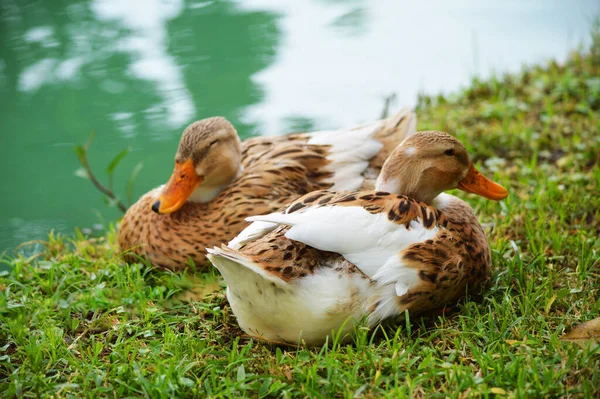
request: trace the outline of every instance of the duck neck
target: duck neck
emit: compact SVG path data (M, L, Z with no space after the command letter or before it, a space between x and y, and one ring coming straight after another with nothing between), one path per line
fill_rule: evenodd
M416 176L412 176L408 173L399 178L387 178L380 176L377 181L375 187L376 191L383 191L403 195L425 203L431 205L437 195L438 196L439 192L435 192L428 187L419 184L419 178Z
M219 179L220 181L211 184L210 181L205 181L200 184L192 193L188 198L188 202L201 203L206 203L211 201L215 198L225 189L236 179L243 173L243 167L241 164L238 169L237 173L232 176L227 180Z

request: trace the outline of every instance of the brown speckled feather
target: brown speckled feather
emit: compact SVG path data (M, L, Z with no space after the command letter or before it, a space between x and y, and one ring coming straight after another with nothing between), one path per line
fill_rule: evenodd
M428 240L420 244L415 244L403 251L403 259L409 266L419 270L420 284L398 299L400 307L408 309L414 313L423 312L440 308L447 304L455 302L467 294L479 294L490 278L491 256L489 245L484 232L468 204L457 198L445 207L443 214L447 222L443 226L433 240Z
M241 143L241 163L244 171L213 199L205 203L186 202L178 211L168 214L158 214L151 211L151 206L159 193L158 188L146 194L128 210L119 227L118 241L126 260L135 262L144 257L153 265L174 270L186 268L192 260L196 267L203 267L206 261L205 249L231 240L247 226L246 217L274 212L299 196L317 190L330 188L333 184L332 172L326 167L331 163L327 157L332 154L331 146L308 144L312 134L299 133L290 135L270 137L254 137ZM408 131L415 131L415 116L409 110L404 109L396 115L381 123L377 121L374 138L384 144L379 153L370 160L369 167L362 173L366 180L362 187L370 187L380 170L386 157L404 138Z
M296 196L315 190L327 188L332 184L322 181L330 175L319 170L328 162L324 157L326 149L297 142L253 152L252 156L244 158L245 173L209 203L186 203L180 211L168 215L157 214L149 210L156 194L151 192L142 197L128 212L120 226L119 244L121 248L132 248L126 256L129 261L138 261L138 256L145 257L154 265L172 269L184 267L191 260L197 265L202 265L205 261L205 247L217 245L223 242L227 242L249 224L243 220L248 216L272 212L280 208ZM297 150L308 158L290 158L289 153L283 152ZM138 246L130 245L133 243L145 243Z
M311 208L341 206L361 207L373 214L384 213L389 221L410 228L411 222L420 222L426 229L439 228L435 238L411 245L400 253L402 260L410 267L417 269L420 283L405 294L397 298L398 311L408 309L414 313L437 309L464 296L467 290L471 292L479 291L488 280L491 260L489 247L483 231L468 205L456 197L444 207L444 212L426 204L401 195L370 191L341 192L319 191L301 197L285 208L284 213L302 212ZM245 244L239 251L268 273L288 282L311 275L319 267L339 266L340 278L343 273L361 273L359 269L338 254L317 250L300 242L288 239L285 235L289 227L281 226L259 239Z

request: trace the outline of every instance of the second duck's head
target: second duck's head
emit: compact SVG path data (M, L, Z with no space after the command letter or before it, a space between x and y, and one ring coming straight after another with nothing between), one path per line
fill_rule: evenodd
M152 210L158 213L165 214L175 212L183 206L186 201L199 202L208 202L218 195L241 171L241 144L236 131L232 124L223 117L213 117L192 123L183 133L175 158L175 168L169 180L152 206Z
M377 190L402 194L427 203L431 203L435 197L444 191L456 188L494 200L504 199L509 194L505 188L482 175L473 165L465 147L458 139L446 133L437 131L421 131L413 134L405 139L390 155L384 164L376 185Z

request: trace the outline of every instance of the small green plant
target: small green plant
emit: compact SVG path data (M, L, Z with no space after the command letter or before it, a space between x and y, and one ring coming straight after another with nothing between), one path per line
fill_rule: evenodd
M76 175L90 180L97 189L104 195L108 205L113 206L117 206L124 214L128 207L115 194L113 190L113 185L114 171L119 164L131 150L129 147L119 152L109 163L105 171L109 182L106 186L101 183L92 171L88 161L87 155L96 132L92 132L84 145L75 145L74 150L82 167L76 171ZM142 163L138 163L131 173L126 186L126 193L129 204L133 203L133 188L136 176L140 171L143 165Z

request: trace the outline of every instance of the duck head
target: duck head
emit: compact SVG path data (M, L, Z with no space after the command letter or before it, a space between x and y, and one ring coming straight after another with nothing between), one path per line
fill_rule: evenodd
M214 117L195 122L188 126L183 133L175 158L175 165L173 173L157 199L151 206L154 212L164 214L175 212L183 206L186 201L199 202L208 202L215 197L241 173L241 142L233 125L223 117Z
M482 175L473 165L463 144L456 138L446 133L437 131L424 131L415 133L404 140L390 155L384 164L376 185L377 190L402 194L424 202L430 204L441 192L455 188L482 196L492 200L501 200L507 196L508 192L505 188Z

